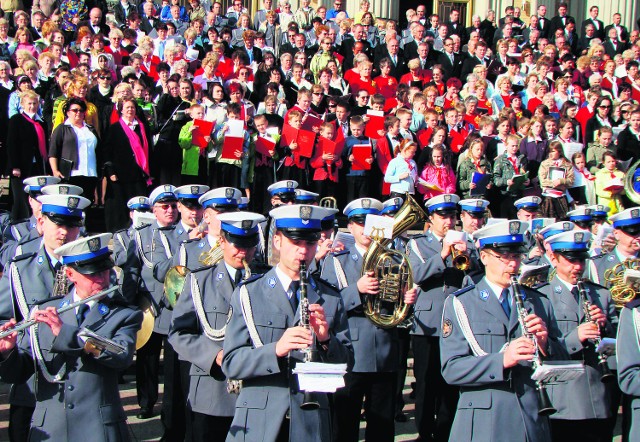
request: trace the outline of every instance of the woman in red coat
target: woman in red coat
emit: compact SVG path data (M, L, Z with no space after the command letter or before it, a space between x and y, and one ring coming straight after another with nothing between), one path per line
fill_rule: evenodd
M417 86L423 89L426 85L432 81L432 76L431 71L422 69L420 67L420 62L418 58L410 60L407 64L408 69L409 67L409 72L401 77L399 83L402 84L406 84L410 86Z

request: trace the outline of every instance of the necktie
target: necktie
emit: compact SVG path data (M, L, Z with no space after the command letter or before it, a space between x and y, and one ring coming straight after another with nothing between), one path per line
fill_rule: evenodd
M579 300L579 292L577 286L574 286L571 290L571 292L573 296L577 303Z
M62 266L60 262L57 262L54 267L54 269L56 273L60 270Z
M509 289L505 288L502 291L502 298L500 302L503 309L508 319L509 318L510 318L511 309L509 297Z
M237 287L242 279L243 275L243 273L241 269L237 269L235 274L234 281L234 287Z
M289 301L295 313L297 311L299 302L298 295L298 291L300 286L300 282L299 280L297 281L292 281L290 284L288 293L290 293Z
M78 323L78 325L81 325L86 317L90 309L88 305L87 304L83 304L78 307L78 311L76 315Z
M397 62L395 54L394 56L393 54L392 59L394 66L396 66Z
M452 65L454 64L454 56L452 52L450 55L449 53L449 57Z
M158 47L159 58L162 60L164 60L164 55L165 41L163 40L159 42L159 49Z

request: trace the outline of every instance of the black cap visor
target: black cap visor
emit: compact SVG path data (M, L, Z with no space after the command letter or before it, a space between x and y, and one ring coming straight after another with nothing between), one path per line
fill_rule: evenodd
M640 235L640 224L635 224L637 225L632 225L619 227L619 229L623 231L625 233L632 236L636 236Z
M589 252L585 250L570 250L560 249L553 252L563 256L567 259L571 261L576 260L586 260L590 258Z
M259 232L248 236L240 235L235 235L223 230L222 233L226 241L231 243L238 248L242 248L247 249L257 246L259 242Z
M181 204L189 209L194 210L200 209L201 205L199 204L198 199L188 198L184 198L182 199L178 199Z
M103 255L98 257L83 261L68 264L68 266L74 269L80 273L85 275L89 275L101 272L113 268L114 264L110 256L110 251L109 254Z
M83 225L83 221L82 217L66 216L49 212L43 212L43 216L44 215L57 225L61 226L74 227L80 227Z
M495 243L489 244L484 246L483 249L489 249L494 251L499 254L506 253L521 253L523 254L528 252L528 249L525 244L519 243Z
M299 229L291 228L289 229L278 229L283 235L292 240L317 241L320 239L320 230L304 229Z

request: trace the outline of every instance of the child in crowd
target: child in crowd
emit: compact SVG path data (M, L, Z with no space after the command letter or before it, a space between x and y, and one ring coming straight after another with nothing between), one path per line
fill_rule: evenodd
M229 129L228 123L223 123L214 129L215 136L216 162L216 175L214 179L213 187L222 187L226 186L240 188L248 188L248 184L246 181L246 175L242 173L248 169L249 133L245 130L243 133L243 139L242 150L239 158L231 159L222 157L225 136ZM243 120L241 116L241 105L238 103L229 103L227 106L227 116L228 120Z
M266 213L271 207L270 201L267 190L268 186L276 182L276 167L279 156L278 151L279 134L272 134L267 131L269 124L266 116L261 114L255 117L254 121L256 132L251 135L250 156L250 165L249 182L252 183L252 196L251 201L253 210L259 213ZM264 146L274 143L273 148L267 151L267 154L259 152L256 147L258 143L262 144L261 138L265 140Z
M326 140L330 141L334 139L336 128L332 123L326 122L320 126L320 130L313 157L310 162L311 167L314 171L313 176L314 190L322 197L336 195L336 185L339 180L338 170L342 167L342 161L338 153L334 152L326 152L320 150L322 140Z
M559 220L566 219L566 215L569 210L568 201L565 194L567 189L574 185L574 173L573 166L569 160L564 156L562 144L558 141L553 141L549 144L548 157L541 164L538 171L538 178L543 191L543 200L541 206L541 212L544 217L555 218Z
M417 186L424 194L424 201L443 193L451 194L456 192L456 178L453 170L449 162L445 147L442 144L431 147L431 161L425 167L420 174L420 178L425 181L430 185L435 186L431 188L420 184Z
M603 161L604 167L596 172L595 187L595 191L598 203L610 208L609 216L616 214L624 209L621 195L624 191L624 187L621 185L624 181L624 173L617 168L617 157L610 151L606 151L603 156Z
M188 112L192 120L188 122L181 128L178 140L179 145L183 150L183 155L181 175L181 181L184 183L199 184L207 184L207 146L200 146L192 144L193 132L197 128L194 124L194 120L203 120L205 112L203 106L197 104L190 107ZM210 134L206 134L204 139L208 145L211 139Z
M353 150L354 146L359 145L371 145L371 141L368 137L364 136L364 123L361 116L354 116L350 118L350 125L351 135L345 139L342 157L345 164L349 164L349 168L346 176L347 192L347 201L352 201L356 199L370 195L370 181L371 169L370 167L374 160L372 150L370 156L364 159L365 163L369 165L369 170L354 170L354 162L356 159Z
M603 166L604 155L607 151L611 151L615 156L617 149L617 145L613 144L613 131L610 127L604 126L595 132L596 141L588 144L586 151L586 156L587 166L591 174L595 175Z
M410 127L410 130L415 133L422 129L426 128L425 116L424 114L426 110L426 97L422 94L417 94L419 95L414 95L412 103L412 119Z
M283 173L282 178L285 180L293 180L298 182L301 188L307 188L308 184L307 159L299 155L296 151L299 147L297 141L291 141L288 146L284 146L285 150L285 157L283 167ZM299 110L290 110L287 116L287 124L295 129L301 129L302 125L303 115Z
M527 187L530 183L527 173L528 159L523 155L519 154L519 140L516 135L510 134L505 137L505 152L496 158L493 170L493 184L499 192L501 197L501 202L497 212L493 216L512 219L516 219L516 210L514 205L514 201L522 197L523 191L523 187L514 182L515 175L525 175L523 185Z
M474 139L470 144L467 150L462 154L460 158L458 174L458 187L462 193L463 199L474 198L483 198L486 192L480 193L474 193L474 196L470 195L471 191L476 189L476 184L472 181L474 173L485 174L491 174L491 166L484 154L484 144L482 139ZM492 186L491 182L487 186L488 189Z
M594 188L595 175L591 174L587 166L585 153L577 152L572 155L572 161L574 169L574 183L568 190L572 198L575 205L590 205L595 204L595 186Z
M400 126L399 133L402 138L417 142L417 139L415 133L411 131L410 127L412 122L412 116L413 112L409 109L401 108L396 112L396 116L400 119Z
M400 136L400 118L390 115L385 117L384 126L384 130L386 134L375 141L376 158L379 169L383 175L386 174L387 168L393 157L394 149L405 139ZM382 185L381 193L384 197L390 194L390 184L383 180Z
M418 176L417 166L413 158L417 150L417 144L408 140L402 140L394 149L395 158L389 162L387 169L384 176L384 181L391 184L390 189L390 193L391 197L402 197L407 193L413 195L415 192L415 188Z

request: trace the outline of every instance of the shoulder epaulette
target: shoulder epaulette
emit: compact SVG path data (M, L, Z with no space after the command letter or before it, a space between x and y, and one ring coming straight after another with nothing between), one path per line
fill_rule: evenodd
M596 286L594 287L601 288L606 290L610 290L607 287L593 281L589 280L590 281L586 281L589 285Z
M125 229L121 229L114 232L114 235L122 233L126 233L129 229L127 228L123 228Z
M66 296L62 295L57 295L59 296L55 296L36 301L37 302L32 303L32 306L38 306L54 301L61 299L62 299Z
M257 280L263 277L265 275L263 274L252 274L251 277L245 280L241 280L239 284L238 283L238 287L248 284Z
M216 264L205 266L200 267L193 269L189 269L190 273L196 273L201 271L210 269L216 266L217 264L216 262Z
M623 306L626 308L633 309L639 306L640 306L640 299L634 299Z
M589 259L593 260L602 258L608 255L610 253L601 253L601 254L590 257Z
M539 291L540 289L549 285L551 284L548 282L543 282L538 284L537 284L533 286L532 285L532 289Z
M344 255L349 253L349 250L346 249L338 252L332 252L332 256L339 256Z
M193 242L197 242L202 240L202 238L190 238L181 241L181 244L185 244Z
M329 287L337 292L341 291L340 290L338 287L324 279L319 277L316 277L314 278L317 282Z
M151 226L151 224L145 223L140 226L134 228L137 229L135 230L141 231L146 228L147 228Z
M18 242L19 245L23 245L34 241L37 240L41 240L42 238L41 236L31 237L30 237L27 235L26 235L22 237Z
M456 297L462 294L466 293L474 289L476 285L472 284L471 285L464 287L451 294Z
M164 231L174 230L175 228L175 226L173 225L169 225L171 226L158 227L157 230Z
M31 258L37 255L37 253L35 252L30 252L32 253L27 253L14 257L9 261L11 262L15 262Z
M422 238L427 236L426 233L419 233L421 234L416 234L409 237L409 240L414 239Z

